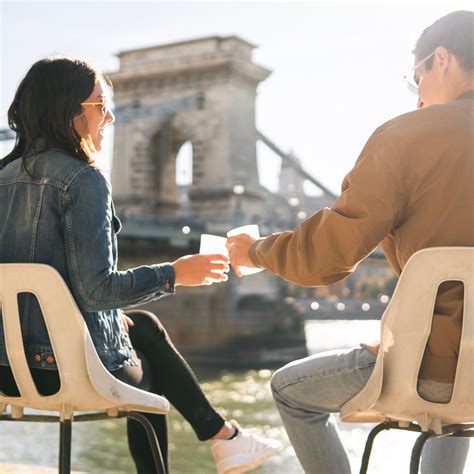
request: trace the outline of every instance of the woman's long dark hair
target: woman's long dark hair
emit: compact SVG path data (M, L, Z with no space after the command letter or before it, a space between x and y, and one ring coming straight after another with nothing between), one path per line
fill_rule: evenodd
M8 126L17 134L13 150L0 161L0 169L16 159L22 159L22 163L27 172L31 174L26 164L26 157L33 152L39 152L52 147L61 149L89 163L93 161L91 154L75 130L73 124L73 118L82 112L81 102L85 101L92 93L97 80L102 78L101 74L84 61L59 57L48 57L37 62L32 66L20 84L8 112Z

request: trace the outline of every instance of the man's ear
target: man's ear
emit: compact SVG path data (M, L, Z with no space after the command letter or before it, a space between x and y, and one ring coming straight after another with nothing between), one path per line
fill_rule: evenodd
M450 54L448 50L444 47L440 46L435 49L434 54L434 66L436 63L436 66L439 71L439 72L444 73L448 67L451 57L450 59Z

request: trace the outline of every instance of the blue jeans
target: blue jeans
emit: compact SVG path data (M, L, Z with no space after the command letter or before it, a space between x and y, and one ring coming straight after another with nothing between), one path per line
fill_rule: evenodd
M288 435L300 462L307 474L349 474L351 471L348 457L339 437L337 425L334 416L330 413L339 412L342 405L357 394L366 384L372 372L376 357L364 347L357 347L352 349L331 351L317 354L290 363L277 371L272 378L271 385L273 395ZM462 474L469 447L469 439L442 439L429 441L423 451L421 472L428 474Z

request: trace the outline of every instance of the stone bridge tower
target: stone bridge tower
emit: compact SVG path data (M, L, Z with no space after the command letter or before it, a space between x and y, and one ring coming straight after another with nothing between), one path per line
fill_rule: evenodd
M271 194L259 185L256 154L255 100L257 85L269 75L268 70L252 62L253 45L235 36L205 38L119 53L120 69L110 75L115 89L115 136L112 181L114 202L124 227L119 235L121 268L130 268L151 262L170 261L184 254L197 252L201 233L224 234L231 228L244 223L259 223L263 233L269 208L273 209ZM228 284L196 288L179 288L180 298L167 298L148 304L147 308L157 313L181 351L192 361L207 364L266 366L270 364L278 365L307 354L302 320L296 309L287 305L281 296L277 279L266 271L241 279L231 275ZM176 184L176 162L180 147L191 141L193 154L192 181L184 195L184 189ZM185 195L186 213L181 206Z
M261 215L265 196L259 184L256 157L255 98L257 85L268 76L270 71L252 62L251 55L255 46L235 36L223 37L214 36L206 38L128 51L119 53L120 70L110 75L114 86L116 112L114 165L112 172L112 182L115 202L118 208L126 208L130 212L147 213L172 218L178 214L180 197L175 181L176 157L182 144L190 140L193 151L192 183L188 194L191 217L206 221L208 229L224 232L234 223L236 212L246 209L249 215L245 217L247 221L254 215ZM242 194L235 194L235 186L244 185Z

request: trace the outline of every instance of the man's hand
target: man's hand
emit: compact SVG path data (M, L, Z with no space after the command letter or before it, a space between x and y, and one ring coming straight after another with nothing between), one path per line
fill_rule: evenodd
M229 252L231 264L237 276L241 277L242 275L239 267L245 267L256 268L256 267L251 260L249 254L250 249L256 240L246 234L241 234L236 236L230 237L227 240L226 246Z
M228 280L229 260L227 256L220 254L214 254L204 255L199 254L195 255L188 255L180 258L172 263L175 271L175 286L193 286L210 285L216 282L223 282Z

